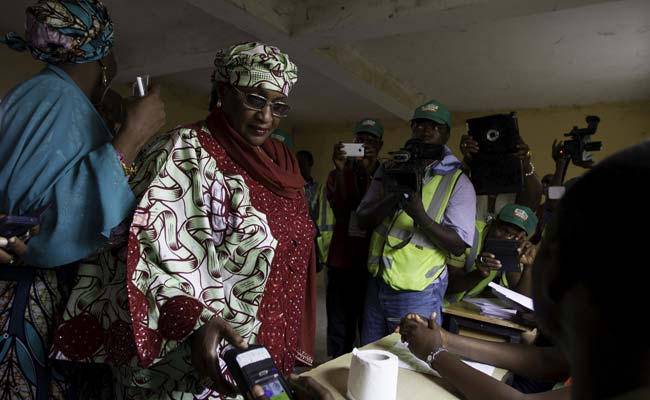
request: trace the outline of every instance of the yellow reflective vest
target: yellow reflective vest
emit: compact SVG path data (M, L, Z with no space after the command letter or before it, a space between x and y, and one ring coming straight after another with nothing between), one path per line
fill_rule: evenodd
M316 239L318 254L318 263L325 265L327 262L330 245L332 239L335 223L334 213L327 198L326 184L321 184L318 189L316 196L316 208L317 212L316 217L316 224L319 230L319 234Z
M371 238L368 269L372 276L380 275L387 284L396 290L405 290L420 291L424 289L439 277L446 267L447 251L437 248L421 229L414 229L414 221L405 211L399 211L397 215L386 218L374 231ZM463 171L458 170L445 175L437 175L424 185L422 191L422 201L428 216L440 224L456 183Z

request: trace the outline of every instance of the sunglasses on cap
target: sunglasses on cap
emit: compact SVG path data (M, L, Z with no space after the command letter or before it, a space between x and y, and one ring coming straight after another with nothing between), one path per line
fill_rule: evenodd
M270 101L265 97L255 93L246 93L234 86L231 86L243 97L243 105L247 108L254 111L263 111L270 103L272 115L281 118L287 117L291 109L290 105L282 101Z

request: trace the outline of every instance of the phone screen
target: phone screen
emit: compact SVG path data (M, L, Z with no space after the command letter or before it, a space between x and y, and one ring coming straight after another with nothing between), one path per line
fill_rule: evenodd
M265 379L261 380L257 382L263 389L267 398L268 396L269 400L290 400L289 396L284 389L276 374Z
M267 397L271 400L292 400L293 398L288 385L275 365L268 350L264 347L259 345L250 345L248 349L233 349L227 350L224 358L231 373L241 392L246 393L255 385L260 385L263 389Z

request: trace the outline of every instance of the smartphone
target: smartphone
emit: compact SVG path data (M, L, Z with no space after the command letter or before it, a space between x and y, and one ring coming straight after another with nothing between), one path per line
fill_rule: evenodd
M132 86L132 95L135 97L142 97L146 96L149 83L149 75L142 76L137 76L135 81Z
M488 238L485 241L483 250L493 254L501 263L501 270L504 272L520 272L519 263L520 265L518 250L519 243L514 240L510 240L492 239Z
M293 400L294 396L288 384L280 372L275 365L268 350L264 346L258 345L251 345L246 349L230 348L224 355L224 360L237 386L246 399L252 399L251 394L252 387L259 384L263 389L267 397L271 400Z
M564 186L549 186L547 190L548 190L548 198L552 200L557 200L561 199L564 194L566 190Z
M7 238L24 236L29 230L40 223L40 217L17 216L8 215L0 218L0 236Z
M365 151L362 143L343 143L343 147L342 150L346 153L346 157L364 157Z
M31 214L26 216L19 216L7 215L1 218L0 219L0 236L7 238L24 236L30 229L41 223L42 216L46 210L50 207L51 203L48 203L38 209Z

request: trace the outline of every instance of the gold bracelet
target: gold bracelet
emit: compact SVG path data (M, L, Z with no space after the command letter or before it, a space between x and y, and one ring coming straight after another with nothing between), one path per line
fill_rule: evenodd
M129 167L123 162L121 163L125 176L130 177L134 175L137 171L137 167L133 165Z
M137 167L133 163L131 166L127 166L125 161L125 157L123 153L119 150L115 149L118 155L119 160L123 170L125 176L130 177L134 175L137 171Z

